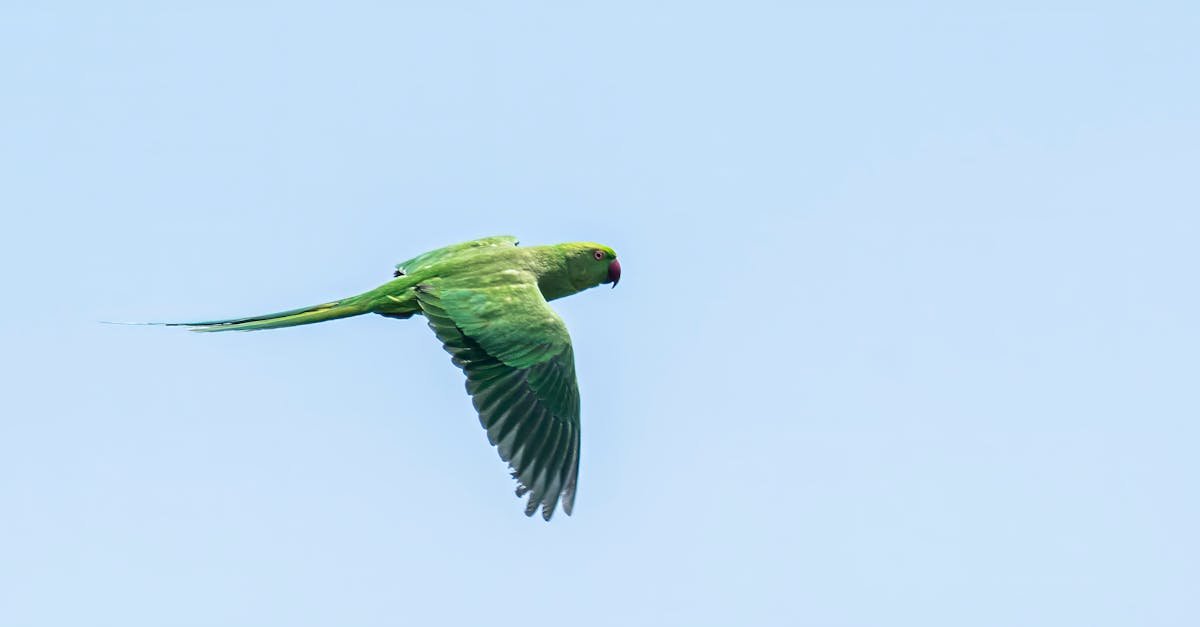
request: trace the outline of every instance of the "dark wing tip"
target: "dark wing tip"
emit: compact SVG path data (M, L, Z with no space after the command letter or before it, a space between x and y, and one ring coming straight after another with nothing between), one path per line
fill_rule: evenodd
M531 517L540 509L542 517L545 521L550 521L559 502L558 495L548 494L539 499L539 495L532 492L530 488L521 482L515 470L511 475L519 482L514 492L518 498L524 498L528 493L529 497L524 512L526 516ZM563 494L562 504L565 514L571 515L573 497L568 500L568 495Z

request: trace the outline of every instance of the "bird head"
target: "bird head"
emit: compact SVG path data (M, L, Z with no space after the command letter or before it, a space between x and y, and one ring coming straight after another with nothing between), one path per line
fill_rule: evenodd
M571 282L580 289L584 289L598 285L610 283L615 287L621 276L621 266L614 251L609 247L594 243L585 242L571 245L567 255L568 269L571 276Z

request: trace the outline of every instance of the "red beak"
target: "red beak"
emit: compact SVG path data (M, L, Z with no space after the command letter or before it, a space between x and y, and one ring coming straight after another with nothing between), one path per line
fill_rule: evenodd
M608 270L608 279L605 283L612 283L614 289L621 278L621 267L619 261L614 259L610 264Z

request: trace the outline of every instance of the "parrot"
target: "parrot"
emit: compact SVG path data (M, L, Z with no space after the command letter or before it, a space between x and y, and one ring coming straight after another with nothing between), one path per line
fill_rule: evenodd
M580 399L571 340L564 322L547 303L605 283L617 287L622 269L613 248L587 241L519 248L517 237L494 236L441 247L396 265L392 280L361 294L312 306L264 315L210 321L161 323L202 332L251 331L292 327L372 313L400 320L422 315L454 363L466 375L466 389L488 438L517 481L516 494L519 499L529 494L524 513L532 517L540 508L543 519L549 522L561 498L561 510L571 516L575 499L580 457Z

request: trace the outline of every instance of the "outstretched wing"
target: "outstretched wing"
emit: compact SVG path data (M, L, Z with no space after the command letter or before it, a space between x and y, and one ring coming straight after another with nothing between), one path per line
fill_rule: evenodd
M544 519L549 520L561 495L563 511L572 514L579 465L580 405L570 338L564 323L543 298L532 274L509 272L483 286L465 286L445 279L417 286L419 303L432 329L452 356L452 360L467 376L466 386L490 442L509 465L519 483L516 495L530 494L525 513L530 516L540 507Z

